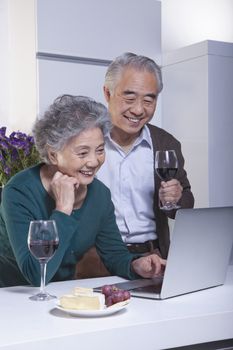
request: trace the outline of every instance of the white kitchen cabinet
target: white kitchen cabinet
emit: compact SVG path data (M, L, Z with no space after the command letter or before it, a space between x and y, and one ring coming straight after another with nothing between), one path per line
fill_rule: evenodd
M185 164L195 197L195 206L197 207L233 205L233 187L232 183L233 163L233 43L228 43L213 41L204 41L164 55L162 59L164 84L162 103L162 126L178 138L181 142L186 162Z

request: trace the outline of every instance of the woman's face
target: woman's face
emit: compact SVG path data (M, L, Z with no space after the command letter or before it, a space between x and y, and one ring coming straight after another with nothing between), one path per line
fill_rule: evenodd
M64 174L69 176L74 177L79 181L80 185L87 185L92 182L96 173L99 169L105 160L104 139L101 129L96 127L82 132L77 136L73 137L64 147L62 150L55 153L52 158L52 163L57 166L58 170Z

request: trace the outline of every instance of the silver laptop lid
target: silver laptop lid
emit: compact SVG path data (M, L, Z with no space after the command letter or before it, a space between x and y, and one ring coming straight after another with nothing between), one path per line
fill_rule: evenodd
M120 288L126 289L131 291L131 295L143 298L158 299L163 299L180 295L220 285L224 283L233 243L233 207L223 207L219 208L180 209L177 213L168 256L167 264L163 278L145 279L141 279L113 284Z
M219 208L183 209L178 210L173 231L161 293L160 298L166 298L195 291L223 284L224 283L233 243L233 207L223 207Z

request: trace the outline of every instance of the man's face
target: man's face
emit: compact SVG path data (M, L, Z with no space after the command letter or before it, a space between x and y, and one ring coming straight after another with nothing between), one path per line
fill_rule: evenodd
M145 70L137 70L133 68L125 68L122 73L117 83L115 89L111 95L108 89L104 86L105 97L108 103L109 110L114 128L114 133L117 130L126 134L137 137L144 125L150 121L153 116L156 106L158 91L158 86L155 75Z

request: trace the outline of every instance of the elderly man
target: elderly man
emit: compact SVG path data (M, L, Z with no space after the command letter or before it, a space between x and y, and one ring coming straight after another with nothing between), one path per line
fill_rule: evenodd
M154 252L166 259L168 252L170 239L169 234L168 218L175 218L176 210L162 211L159 206L168 201L176 203L182 208L189 208L194 206L194 199L184 166L184 160L181 150L180 142L165 130L149 124L154 114L159 94L163 87L161 69L151 58L130 53L125 53L114 60L108 68L105 77L104 92L113 126L111 132L107 135L105 147L106 151L106 161L96 176L110 189L115 209L116 220L123 239L130 252L136 253L147 254ZM175 150L178 160L178 170L175 179L165 182L160 179L155 172L154 159L156 150L171 150ZM95 274L104 276L104 269ZM98 268L91 262L92 269Z

